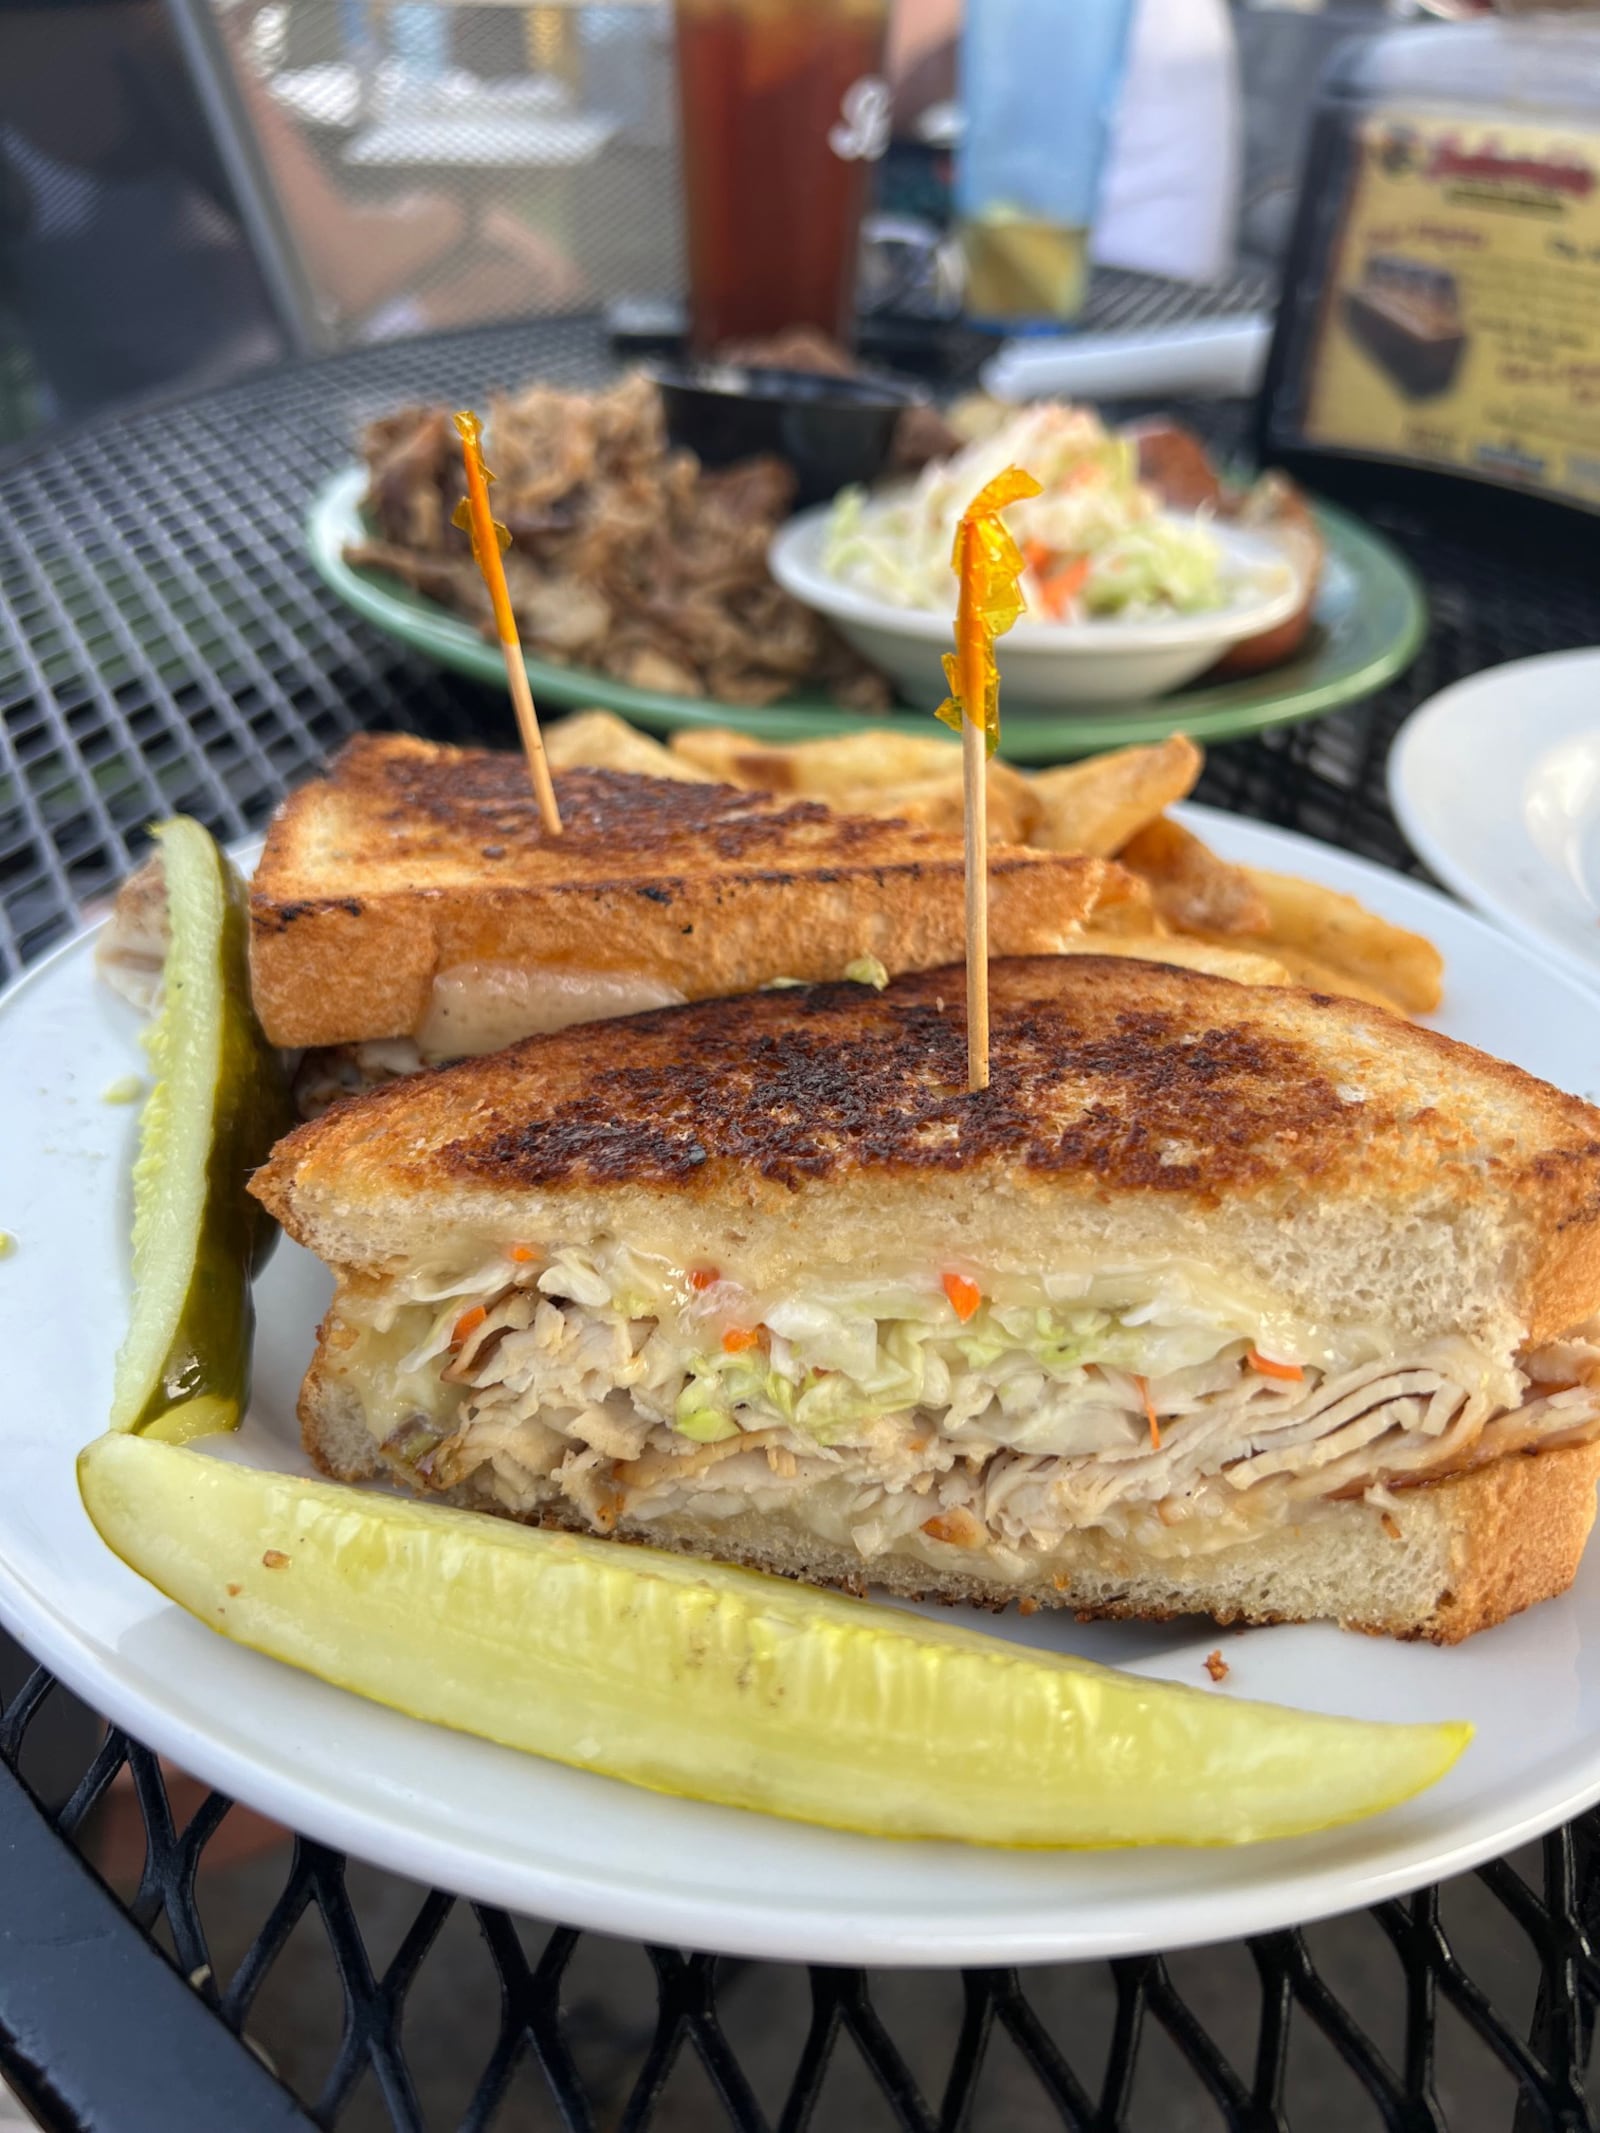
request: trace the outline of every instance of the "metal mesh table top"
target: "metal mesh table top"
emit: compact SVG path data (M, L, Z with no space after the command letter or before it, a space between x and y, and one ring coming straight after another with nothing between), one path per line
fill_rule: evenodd
M190 1795L119 1734L88 1745L62 1782L45 1782L39 1747L64 1699L41 1674L10 1698L0 1732L0 2064L47 2125L247 2133L256 2127L693 2128L1114 2129L1441 2133L1596 2127L1584 2077L1600 1968L1593 1953L1600 1819L1586 1817L1533 1854L1357 1918L1224 1950L1025 1973L865 1975L634 1950L426 1893L306 1843L252 1871L224 1861L239 1811ZM301 548L305 507L364 419L411 396L470 400L534 374L582 386L612 367L595 320L483 330L287 368L196 400L105 419L0 462L0 972L37 955L121 877L153 816L182 808L228 837L244 833L349 730L399 725L446 738L511 737L502 701L425 664L337 606ZM1413 865L1383 799L1383 759L1410 706L1455 676L1510 657L1600 640L1600 593L1581 576L1488 554L1393 511L1376 513L1426 577L1434 626L1413 671L1368 706L1213 751L1200 796L1400 866ZM135 1812L146 1852L143 1874L111 1891L82 1870L117 1812ZM1114 278L1099 287L1102 318L1168 299ZM283 2079L281 2087L229 2031L247 2035Z

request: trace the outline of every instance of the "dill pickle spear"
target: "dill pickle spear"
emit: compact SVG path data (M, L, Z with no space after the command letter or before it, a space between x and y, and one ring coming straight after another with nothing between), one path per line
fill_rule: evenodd
M877 1835L1039 1847L1232 1844L1309 1832L1377 1812L1426 1787L1451 1767L1472 1733L1466 1724L1387 1725L1315 1716L1135 1677L748 1571L262 1471L138 1438L103 1436L79 1458L82 1499L103 1540L135 1571L220 1634L402 1712L651 1789Z
M165 878L169 935L161 1004L144 1038L156 1079L141 1118L139 1153L134 1167L133 1302L129 1327L117 1359L110 1427L176 1441L236 1427L248 1396L253 1315L249 1282L275 1237L274 1225L245 1189L248 1176L292 1121L282 1064L255 1022L249 991L247 914L244 887L206 829L185 817L156 827Z

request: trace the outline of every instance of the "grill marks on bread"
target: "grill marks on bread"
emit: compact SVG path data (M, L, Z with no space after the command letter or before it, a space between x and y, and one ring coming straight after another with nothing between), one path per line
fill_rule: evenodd
M304 873L333 859L341 867L430 880L464 876L479 884L626 879L727 867L782 883L795 870L833 861L847 868L945 863L953 846L951 838L899 819L836 814L823 804L724 786L589 768L557 772L554 781L564 825L559 839L545 835L521 756L501 751L459 750L392 735L357 737L336 758L328 778L293 795L274 824L256 883L259 906L292 907Z
M511 1192L628 1184L707 1189L736 1172L788 1188L867 1173L937 1174L981 1170L1066 1179L1096 1194L1186 1195L1203 1206L1269 1191L1286 1207L1332 1195L1472 1199L1525 1191L1537 1196L1543 1224L1592 1223L1600 1209L1600 1121L1589 1107L1505 1066L1376 1010L1112 957L1019 958L992 966L991 1088L976 1097L965 1090L964 976L952 967L898 980L882 995L843 984L702 1003L548 1037L357 1100L284 1143L269 1172L268 1201L348 1159L425 1190L445 1178Z
M821 802L783 800L733 787L650 777L639 773L580 767L554 774L564 822L558 849L562 858L603 856L611 864L624 852L633 866L660 859L742 861L754 851L771 851L774 839L812 842L820 829L841 849L873 843L874 817L834 817ZM550 848L520 758L501 753L429 751L425 756L386 751L341 768L341 781L351 793L369 792L375 804L372 817L398 842L414 836L421 851L436 851L441 839L501 841L509 863L521 848Z
M1009 1158L1037 1170L1083 1170L1115 1186L1187 1191L1217 1185L1215 1147L1225 1142L1234 1177L1265 1177L1260 1144L1292 1138L1307 1145L1345 1109L1327 1076L1305 1070L1293 1048L1262 1032L1223 1028L1194 1034L1170 1014L1117 1010L1083 1024L1049 1001L1027 1004L994 1035L989 1089L968 1093L962 974L947 971L899 983L890 995L865 1001L860 986L821 986L791 1005L775 995L697 1009L692 1033L669 1015L636 1018L622 1059L593 1073L588 1090L555 1113L457 1140L441 1151L447 1169L509 1185L548 1186L565 1182L682 1181L711 1160L747 1166L788 1187L848 1169L957 1169ZM1178 1140L1193 1147L1197 1130L1210 1149L1206 1163L1171 1159Z

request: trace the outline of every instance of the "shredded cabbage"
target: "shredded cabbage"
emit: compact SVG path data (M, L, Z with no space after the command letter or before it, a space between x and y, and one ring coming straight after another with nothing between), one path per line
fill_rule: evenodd
M1209 1374L1220 1360L1236 1370L1252 1340L1244 1329L1177 1308L1168 1320L1091 1308L985 1305L963 1326L947 1308L943 1317L876 1317L813 1303L777 1305L768 1315L769 1351L694 1349L683 1355L686 1382L674 1405L672 1427L699 1442L719 1441L742 1429L787 1425L826 1446L851 1442L878 1417L918 1410L941 1411L946 1435L981 1421L981 1437L1019 1445L1019 1426L1040 1450L1059 1440L1074 1408L1120 1406L1143 1413L1135 1376L1177 1404L1199 1388L1184 1381L1194 1373Z
M1346 1368L1388 1352L1383 1328L1315 1326L1284 1310L1280 1302L1188 1260L1121 1266L1063 1260L1043 1277L980 1272L981 1305L963 1322L946 1294L936 1261L915 1273L818 1270L803 1294L755 1291L721 1270L709 1280L610 1241L590 1247L558 1247L525 1264L497 1252L466 1272L416 1270L375 1320L394 1329L386 1338L388 1385L409 1395L463 1347L456 1330L474 1293L494 1314L498 1298L529 1298L502 1358L518 1384L544 1346L535 1314L577 1311L588 1329L562 1396L580 1403L604 1398L607 1385L626 1387L635 1411L698 1443L718 1443L742 1431L783 1426L826 1448L860 1443L884 1415L938 1414L940 1433L964 1446L1066 1452L1126 1415L1144 1431L1144 1385L1162 1413L1178 1411L1239 1371L1250 1347L1319 1369ZM760 1328L759 1344L722 1347L724 1332Z
M1137 480L1136 449L1130 440L1109 434L1090 410L1046 402L1019 412L993 435L927 467L912 485L899 493L870 499L859 489L845 490L835 502L822 563L829 576L899 607L945 611L952 605L950 549L961 513L991 478L1011 464L1023 468L1041 483L1042 494L1007 507L1002 519L1029 559L1021 584L1027 607L1023 622L1194 612L1225 605L1230 595L1217 542L1203 522L1163 514L1153 493Z

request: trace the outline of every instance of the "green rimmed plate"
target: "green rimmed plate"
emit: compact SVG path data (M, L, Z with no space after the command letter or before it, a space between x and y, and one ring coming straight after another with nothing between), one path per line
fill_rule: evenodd
M1019 708L1005 718L1003 753L1014 762L1047 762L1186 732L1199 742L1221 741L1309 718L1368 697L1403 670L1419 648L1427 623L1424 594L1412 570L1389 544L1355 518L1321 502L1314 507L1328 550L1309 638L1295 658L1255 677L1192 685L1147 703L1044 712ZM375 626L441 664L492 686L505 686L499 649L460 618L384 573L353 569L344 559L344 547L365 535L358 507L367 476L352 466L331 477L313 500L306 528L311 561L329 587ZM816 696L796 696L762 710L634 688L602 674L529 657L526 663L536 701L553 706L604 706L644 727L664 731L686 726L730 726L766 741L793 741L875 725L941 731L926 712L907 710L865 717Z

